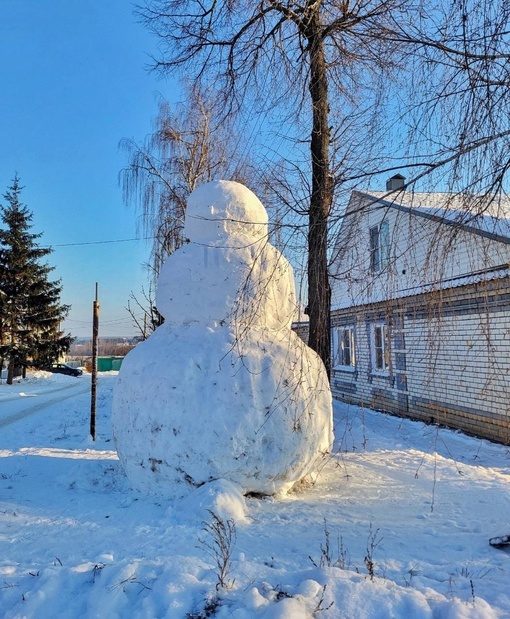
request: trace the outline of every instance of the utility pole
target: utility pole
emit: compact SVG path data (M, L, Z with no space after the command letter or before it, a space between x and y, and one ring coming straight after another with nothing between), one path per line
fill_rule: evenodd
M92 346L92 371L91 394L91 405L90 428L90 434L93 441L95 441L96 435L96 405L97 383L97 366L98 344L99 321L98 285L96 281L95 300L93 304L93 323Z

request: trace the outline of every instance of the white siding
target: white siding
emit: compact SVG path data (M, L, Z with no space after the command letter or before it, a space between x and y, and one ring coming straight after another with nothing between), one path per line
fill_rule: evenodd
M439 288L456 283L444 284L445 280L466 276L471 273L510 262L510 245L495 241L483 236L396 209L379 205L355 193L352 198L336 243L337 249L332 268L332 309L361 305L423 292L425 287ZM384 272L374 274L370 268L370 246L369 229L384 220L389 224L391 244L389 266Z

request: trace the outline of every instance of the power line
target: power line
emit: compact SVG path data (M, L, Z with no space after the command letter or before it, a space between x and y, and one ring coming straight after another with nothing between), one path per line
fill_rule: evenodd
M131 317L119 317L113 319L100 321L102 325L111 324L126 324L131 323ZM66 317L65 322L71 322L85 325L86 326L92 324L92 320L79 320L67 318Z
M153 236L149 237L142 237L126 239L118 239L114 240L98 241L83 242L60 244L56 244L49 246L44 246L49 248L58 247L66 247L79 246L94 245L105 244L122 243L136 241L147 240L151 240L157 237Z

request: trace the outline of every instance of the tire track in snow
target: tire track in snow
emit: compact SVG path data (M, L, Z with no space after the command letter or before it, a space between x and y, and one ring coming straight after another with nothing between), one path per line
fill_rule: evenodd
M73 392L66 394L61 394L56 397L49 399L45 399L44 402L40 402L11 415L0 419L0 428L8 425L40 411L54 404L56 404L72 397L74 397L90 391L90 385L88 382L77 390L75 384L62 387L44 395L50 395L59 392L71 390ZM18 396L9 400L12 401L20 398Z
M37 393L29 392L20 392L15 394L9 395L5 395L0 393L0 404L10 402L17 401L24 397L42 397L50 395L64 390L68 390L74 388L77 384L67 384L67 385L58 387L54 389L43 391Z

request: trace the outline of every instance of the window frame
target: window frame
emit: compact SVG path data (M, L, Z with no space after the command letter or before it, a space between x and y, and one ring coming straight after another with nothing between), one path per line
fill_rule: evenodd
M370 268L373 273L378 273L384 270L389 264L390 239L389 232L389 224L387 220L383 220L375 225L369 227Z
M388 324L384 321L377 321L371 325L371 356L372 370L375 374L384 375L389 375L391 370L391 357L390 334Z
M333 327L332 341L333 345L333 353L332 366L334 370L351 371L355 371L356 367L356 352L355 348L356 342L356 332L354 324L347 324ZM347 342L350 346L344 346Z

